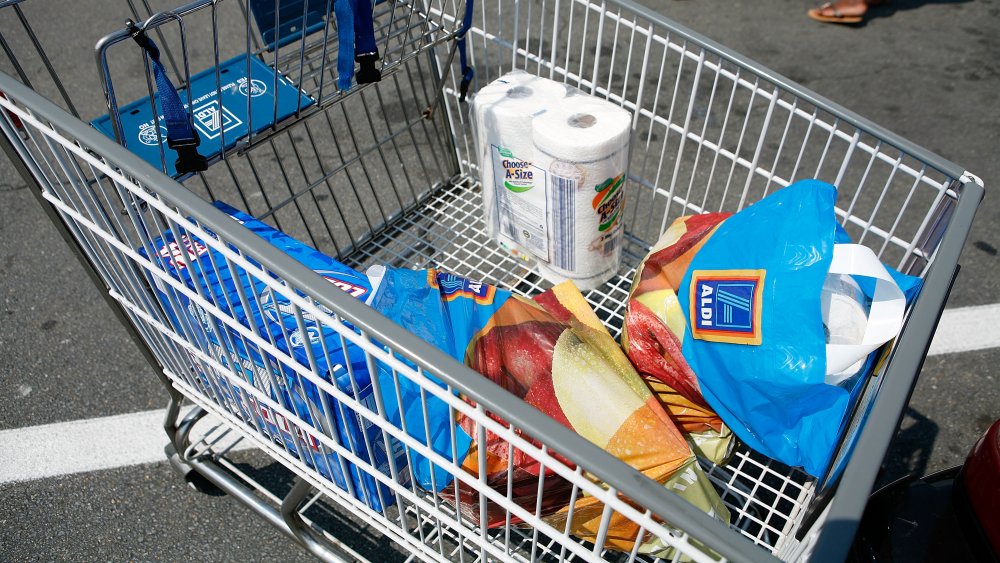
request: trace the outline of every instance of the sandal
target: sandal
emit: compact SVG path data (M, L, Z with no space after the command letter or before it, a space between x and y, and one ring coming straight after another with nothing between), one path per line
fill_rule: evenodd
M832 2L827 2L818 8L811 9L806 13L810 18L820 22L829 23L854 24L861 23L864 18L864 14L858 15L844 15ZM828 9L833 15L824 14ZM865 10L867 12L868 5L866 3Z

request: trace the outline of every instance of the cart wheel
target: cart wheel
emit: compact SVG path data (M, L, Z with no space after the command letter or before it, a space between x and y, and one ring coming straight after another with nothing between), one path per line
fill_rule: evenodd
M172 444L167 444L164 449L171 466L178 475L187 483L188 487L200 493L212 496L222 496L226 493L207 478L189 465L183 462Z

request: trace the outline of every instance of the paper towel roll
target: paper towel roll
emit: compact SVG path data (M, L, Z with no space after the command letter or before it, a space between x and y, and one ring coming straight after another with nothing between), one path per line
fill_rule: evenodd
M538 264L539 270L549 281L558 282L570 279L582 290L596 288L615 275L620 265L624 231L622 220L627 179L628 150L632 119L629 112L608 101L584 95L574 95L566 98L560 106L536 118L533 123L532 135L535 147L535 165L545 172L549 204L550 245L549 259Z
M547 257L547 229L544 203L544 189L534 190L536 171L533 164L532 120L565 97L567 90L563 84L521 71L514 71L503 76L481 89L473 100L474 125L481 179L484 217L487 234L514 249L526 250L537 256ZM541 211L536 210L535 200L540 199ZM508 193L516 196L512 198L503 197Z

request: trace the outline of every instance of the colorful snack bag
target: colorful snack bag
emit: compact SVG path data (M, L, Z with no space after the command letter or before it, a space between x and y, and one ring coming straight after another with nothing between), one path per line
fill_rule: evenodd
M725 212L679 217L664 233L637 269L627 305L621 341L626 354L660 400L677 426L685 435L696 453L717 464L724 464L732 449L732 433L704 399L695 374L682 354L681 346L686 324L676 292L691 260L718 225L730 215Z
M687 443L572 282L563 283L531 299L435 270L416 272L379 267L368 271L376 286L371 306L476 370L518 397L716 517L728 522L728 511L699 467ZM541 465L528 455L510 447L507 441L487 430L484 442L477 442L478 423L460 414L453 424L443 401L429 399L422 406L418 387L404 377L380 367L379 377L390 420L400 426L405 418L407 432L478 478L480 450L485 449L487 485L505 495L510 489L512 501L533 514L539 505L541 515L561 530L570 512L571 484L546 467L543 498L537 499ZM480 519L479 493L459 480L458 488L444 469L429 467L428 460L411 451L411 466L416 482L457 504L464 516L477 523ZM603 505L590 496L579 495L573 508L572 534L593 541L599 528ZM607 547L631 550L639 527L616 513L608 531ZM487 526L504 526L508 513L497 503L487 503ZM656 539L639 548L645 551L664 550ZM394 390L397 381L404 409L399 408ZM452 431L458 447L453 459ZM529 435L522 438L539 446ZM513 525L522 522L512 515Z

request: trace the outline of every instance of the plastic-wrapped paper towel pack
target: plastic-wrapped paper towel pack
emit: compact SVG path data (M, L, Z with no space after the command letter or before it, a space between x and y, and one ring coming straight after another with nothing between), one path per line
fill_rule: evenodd
M487 232L512 253L536 264L542 276L555 283L571 280L582 290L596 288L616 274L620 264L623 235L622 212L625 202L628 155L632 118L629 112L608 101L585 94L576 89L519 70L505 75L480 90L473 102L477 148L482 184L484 216Z
M482 185L483 208L487 232L496 239L501 225L499 206L504 206L504 231L510 240L533 254L547 253L546 241L547 224L545 190L533 190L536 178L544 177L544 172L533 165L533 146L530 132L534 118L565 98L568 90L563 84L539 78L526 72L511 72L490 83L478 92L472 102L477 147ZM496 189L497 184L511 193L510 197Z

